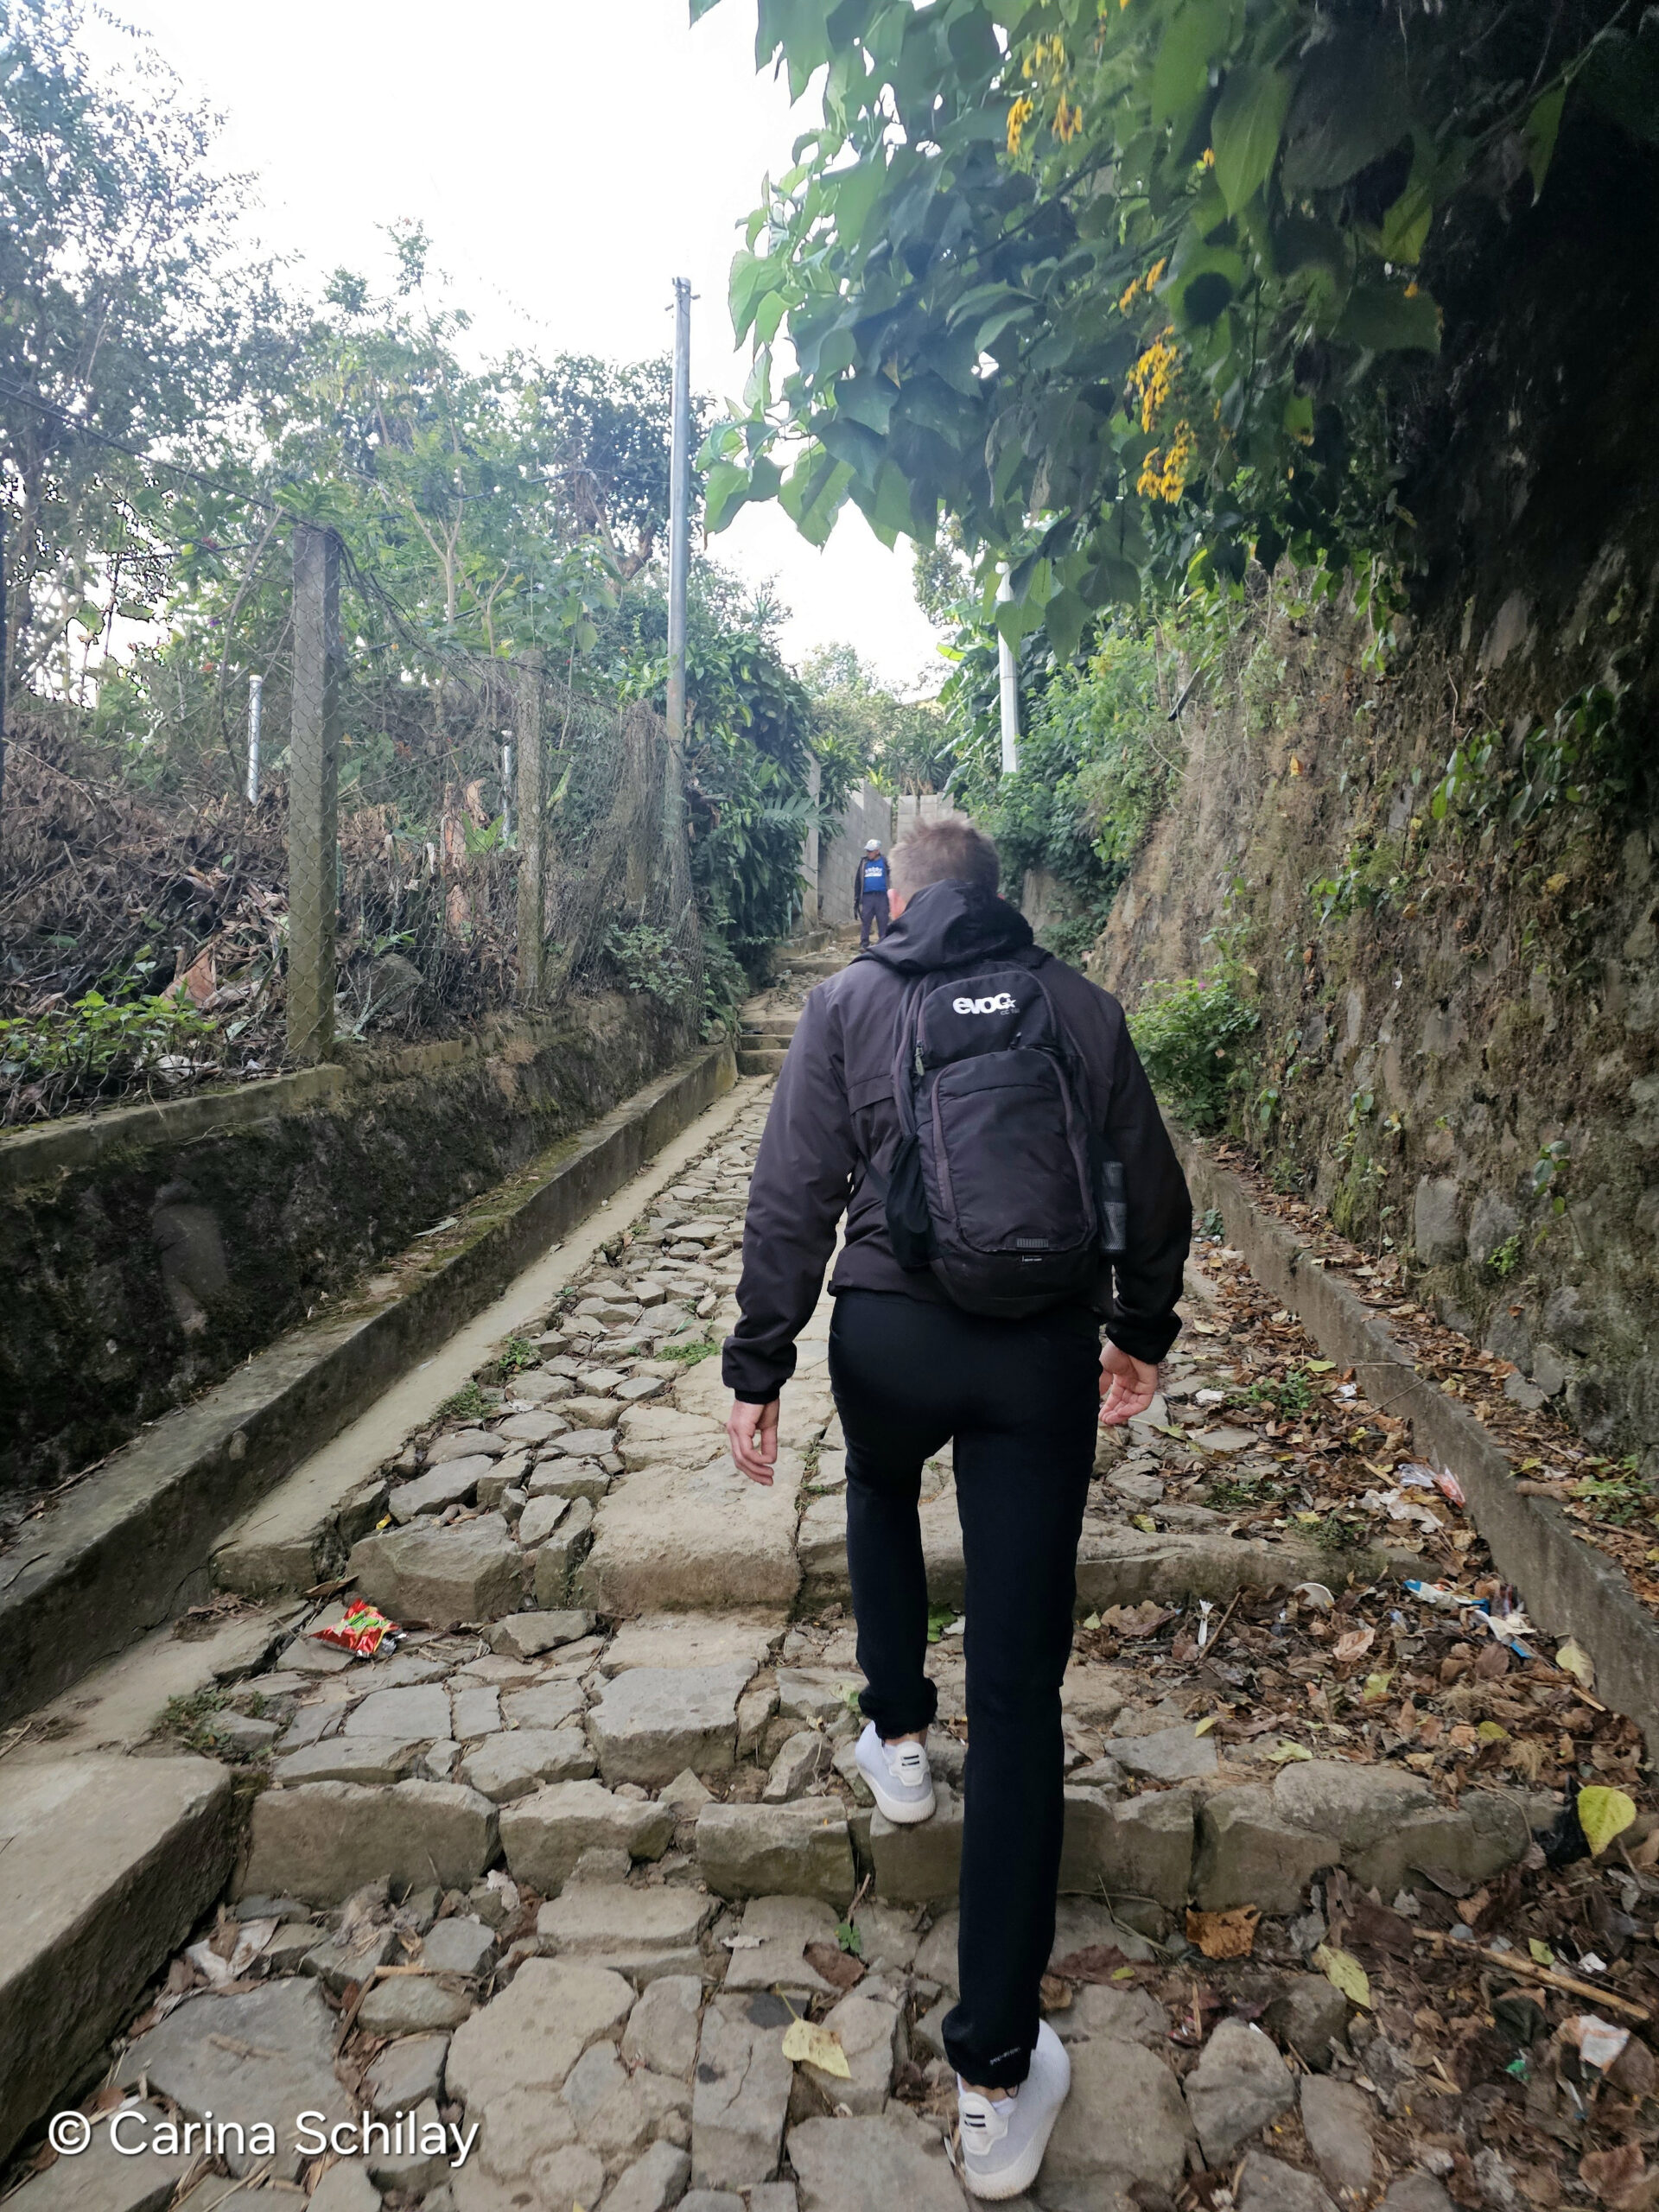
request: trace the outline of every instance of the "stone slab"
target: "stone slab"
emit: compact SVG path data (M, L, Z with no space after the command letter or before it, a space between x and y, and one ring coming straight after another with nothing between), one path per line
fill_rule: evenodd
M462 1781L497 1803L505 1805L529 1795L545 1783L580 1780L593 1776L597 1762L580 1726L566 1726L551 1729L507 1729L488 1737L463 1759L460 1770Z
M345 1723L345 1734L410 1740L429 1741L449 1736L451 1718L448 1695L441 1683L432 1682L420 1686L373 1690L352 1708Z
M129 2155L110 2140L110 2122L114 2114L99 2120L89 2148L79 2156L62 2157L6 2200L9 2212L166 2212L178 2184L198 2162L195 2153ZM151 2101L133 2101L123 2109L116 2140L124 2145L149 2142L156 2127L169 2118L162 2107Z
M412 1481L395 1486L388 1495L388 1509L397 1523L405 1523L421 1516L442 1513L448 1505L470 1503L480 1480L492 1473L496 1461L479 1454L449 1457Z
M635 1993L621 1977L607 1970L581 1964L533 1959L525 1961L505 1990L458 2029L451 2041L446 2067L447 2093L464 2103L474 2117L512 2091L559 2088L584 2051L596 2041L617 2038L632 2006Z
M785 1632L787 1624L783 1615L753 1616L677 1612L646 1615L623 1621L600 1656L600 1671L608 1677L638 1667L702 1668L746 1665L750 1674L762 1667Z
M0 1923L6 1930L0 1980L0 2162L128 2018L143 1987L222 1889L231 1870L233 1849L230 1776L221 1765L195 1758L128 1759L110 1755L86 1755L10 1771L0 1802Z
M293 2120L302 2110L322 2113L327 2125L352 2117L354 2106L334 2071L333 2050L337 2021L315 1980L290 1977L240 1993L191 1998L126 2049L116 2073L122 2086L146 2081L151 2091L178 2105L187 2118L238 2121L245 2130L264 2120L275 2129L274 2171L283 2179L295 2181L304 2163ZM245 2177L264 2161L257 2150L229 2142L224 2152L233 2176Z
M710 1891L731 1899L784 1894L818 1898L844 1909L854 1895L855 1876L850 1834L839 1799L806 1800L775 1806L710 1803L699 1813L696 1834L698 1866Z
M252 1808L251 1853L241 1885L242 1894L294 1897L320 1904L340 1902L373 1880L469 1889L494 1858L498 1840L496 1808L488 1798L461 1784L416 1780L373 1789L341 1783L320 1783L262 1793Z
M729 1770L734 1762L738 1702L752 1671L746 1659L720 1666L635 1667L613 1676L588 1714L588 1726L607 1784L631 1782L651 1787L663 1784L687 1768L702 1775Z
M428 1738L411 1739L365 1735L337 1734L277 1758L272 1767L272 1778L280 1787L327 1781L350 1782L365 1785L396 1783L408 1777L417 1766Z
M779 2164L794 2069L783 2054L780 2001L763 1994L753 1998L717 1996L704 2012L700 2039L692 2107L692 2181L696 2187L733 2189L771 2179Z
M920 2129L898 2117L811 2118L790 2130L789 2156L798 2182L801 2212L963 2212L969 2202L952 2171L941 2143L930 2149Z
M501 1840L510 1872L546 1897L556 1896L582 1853L591 1848L626 1850L633 1859L658 1859L672 1840L674 1821L671 1808L614 1796L597 1782L583 1780L548 1785L502 1809L499 1817Z
M419 1524L366 1537L353 1548L346 1564L361 1595L400 1622L444 1628L492 1620L518 1610L524 1589L524 1559L500 1514L490 1514L448 1528Z
M613 1488L597 1509L594 1543L577 1580L581 1601L602 1612L639 1613L662 1610L708 1611L712 1595L733 1611L790 1607L800 1581L794 1537L800 1469L799 1454L781 1449L773 1484L768 1490L749 1484L723 1456L696 1469L668 1465L627 1475ZM649 1407L628 1421L647 1417Z
M594 1616L583 1610L563 1609L548 1611L521 1613L507 1617L492 1625L488 1637L494 1653L526 1661L580 1639L592 1632Z
M729 1945L723 1987L733 1993L774 1988L832 1997L839 1993L804 1957L808 1943L836 1943L837 1912L834 1906L817 1899L791 1896L756 1897L746 1905L741 1926Z
M631 1977L663 1972L682 1976L700 1968L699 1941L718 1907L716 1900L700 1891L682 1887L636 1888L627 1885L588 1885L582 1883L542 1907L537 1920L537 1936L556 1955L576 1957L608 1966Z

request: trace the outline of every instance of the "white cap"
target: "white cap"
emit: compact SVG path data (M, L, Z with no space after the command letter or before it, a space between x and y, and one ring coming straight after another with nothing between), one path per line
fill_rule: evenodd
M874 838L867 842L866 850L871 852L878 851L880 848L879 841Z

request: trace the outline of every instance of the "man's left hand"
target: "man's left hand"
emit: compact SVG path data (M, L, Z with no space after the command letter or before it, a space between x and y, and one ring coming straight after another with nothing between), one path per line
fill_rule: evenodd
M780 1400L775 1399L762 1406L734 1400L726 1427L732 1459L737 1469L753 1482L763 1486L772 1486L778 1451Z

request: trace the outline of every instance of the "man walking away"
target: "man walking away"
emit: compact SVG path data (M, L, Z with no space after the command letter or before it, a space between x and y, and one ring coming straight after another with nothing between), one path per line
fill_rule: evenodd
M1039 2011L1039 1984L1052 1947L1064 1809L1060 1686L1071 1650L1077 1550L1099 1422L1116 1426L1147 1410L1173 1338L1192 1217L1183 1178L1116 1001L1035 946L1029 925L998 896L995 847L963 823L922 825L893 855L891 932L809 996L779 1078L750 1191L737 1327L723 1348L733 1459L753 1481L769 1484L777 1458L779 1401L846 1211L845 1243L836 1265L829 1369L847 1444L848 1547L867 1722L855 1755L880 1808L894 1822L925 1821L935 1804L925 1740L938 1700L926 1673L928 1598L918 1511L923 1464L951 1440L965 1564L969 1744L960 1887L959 1999L944 2029L958 2087L964 2181L977 2197L1010 2199L1030 2188L1070 2082L1069 2060Z
M860 950L868 949L872 923L875 924L878 944L891 929L889 865L878 840L869 840L855 869L854 888L854 919L861 921Z

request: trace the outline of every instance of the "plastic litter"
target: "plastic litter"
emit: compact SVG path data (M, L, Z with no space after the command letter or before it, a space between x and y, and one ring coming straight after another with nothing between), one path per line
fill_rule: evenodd
M365 1658L372 1656L389 1640L395 1640L403 1633L399 1626L364 1600L356 1600L348 1605L340 1621L311 1630L311 1634L318 1640Z
M1361 1505L1369 1510L1386 1513L1391 1521L1413 1522L1432 1531L1439 1532L1445 1526L1439 1516L1426 1506L1414 1502L1398 1487L1388 1491L1369 1490L1362 1496Z
M1630 2040L1630 2030L1618 2026L1593 2013L1578 2015L1564 2024L1563 2033L1567 2039L1576 2044L1584 2063L1605 2073L1620 2056Z
M1334 1608L1335 1598L1330 1589L1321 1583L1309 1580L1295 1585L1292 1594L1303 1603L1319 1611L1327 1611Z

